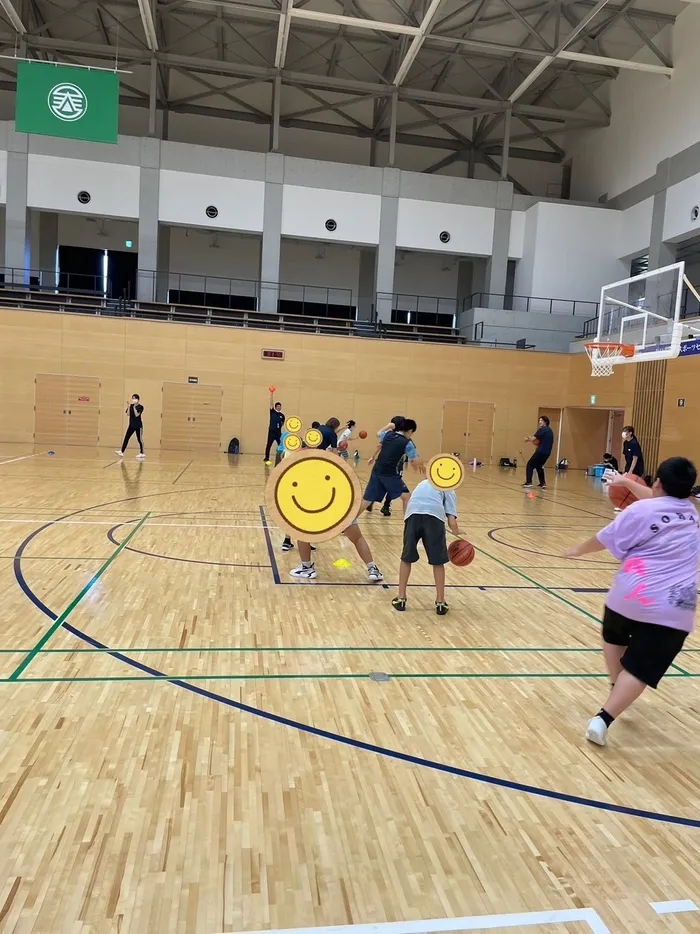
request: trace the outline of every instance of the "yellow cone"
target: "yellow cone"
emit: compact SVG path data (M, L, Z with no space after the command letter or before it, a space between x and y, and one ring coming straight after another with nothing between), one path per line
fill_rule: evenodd
M351 563L344 558L341 558L333 562L333 566L337 568L347 568L351 567Z

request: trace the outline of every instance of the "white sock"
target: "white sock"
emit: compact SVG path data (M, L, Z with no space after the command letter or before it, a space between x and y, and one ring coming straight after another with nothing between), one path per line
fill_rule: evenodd
M307 568L311 568L315 565L313 561L305 562L307 561L302 561L302 567Z

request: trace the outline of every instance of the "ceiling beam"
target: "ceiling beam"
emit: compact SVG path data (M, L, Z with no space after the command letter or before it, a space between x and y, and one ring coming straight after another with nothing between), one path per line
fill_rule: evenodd
M284 67L287 51L292 16L293 0L282 0L281 15L279 21L274 63L275 68L280 69Z
M24 35L27 31L21 18L10 0L0 0L0 6L5 13L11 25L20 35Z
M397 87L401 85L406 78L422 46L434 20L442 0L430 0L430 3L419 28L419 34L414 37L406 53L397 70L394 80L394 85Z
M157 52L159 48L154 16L151 4L151 0L138 0L138 5L145 36L147 45L152 52Z
M596 6L583 18L566 38L551 54L546 56L526 77L509 96L510 103L515 103L553 62L556 58L561 56L567 46L571 44L600 11L608 4L611 0L598 0ZM598 56L591 56L597 59Z
M326 23L367 30L413 36L419 36L421 27L377 21L348 16L305 9L294 8L292 12L292 18L296 20L305 20Z

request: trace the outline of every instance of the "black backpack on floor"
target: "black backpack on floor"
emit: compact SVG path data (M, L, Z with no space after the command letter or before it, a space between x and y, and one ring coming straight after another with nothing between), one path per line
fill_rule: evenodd
M239 440L234 436L229 443L227 453L230 455L239 455L240 444Z

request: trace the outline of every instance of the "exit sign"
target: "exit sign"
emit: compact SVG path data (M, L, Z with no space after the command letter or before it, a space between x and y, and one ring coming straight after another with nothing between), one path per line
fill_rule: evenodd
M596 403L596 395L592 394L590 396L590 403L591 405L595 405Z
M198 377L194 376L188 376L188 383L191 384L198 384Z

